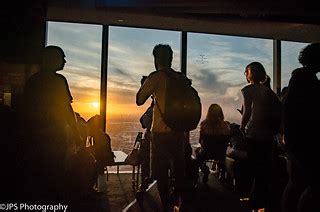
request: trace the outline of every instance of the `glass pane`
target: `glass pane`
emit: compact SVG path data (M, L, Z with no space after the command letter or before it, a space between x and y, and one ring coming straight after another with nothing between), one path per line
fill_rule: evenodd
M301 67L301 65L298 60L298 57L300 52L308 43L291 42L287 41L281 41L281 88L288 86L289 81L291 76L291 72L295 69Z
M136 106L135 100L137 91L140 87L140 81L142 76L147 76L153 71L155 71L152 51L154 46L160 43L169 44L172 48L174 53L172 66L176 71L180 71L180 32L160 30L135 28L111 26L109 30L108 68L107 97L107 133L111 136L113 149L118 150L122 150L127 153L131 150L137 134L139 131L143 132L139 120L141 116L150 105L151 101L149 100L142 106Z
M242 100L241 90L247 83L244 74L245 67L250 63L256 61L262 63L265 68L268 75L273 78L273 40L250 38L193 33L188 33L188 49L187 74L192 80L194 86L199 93L202 103L202 121L205 117L209 107L212 103L218 103L223 109L226 121L234 123L240 124L241 116L237 109L241 108ZM199 137L199 128L190 133L190 140L192 144L197 144Z
M66 77L74 100L72 104L74 111L80 113L81 116L87 120L92 116L100 113L99 105L100 97L101 61L102 33L102 25L77 24L73 23L52 22L48 22L47 41L47 45L55 45L59 46L64 50L66 57L66 62L65 67L60 73Z

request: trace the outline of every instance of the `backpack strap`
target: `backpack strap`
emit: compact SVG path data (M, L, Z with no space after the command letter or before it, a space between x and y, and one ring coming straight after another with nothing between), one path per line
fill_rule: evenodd
M164 115L160 108L158 103L156 99L155 98L155 102L158 109L160 113L162 119L164 119Z

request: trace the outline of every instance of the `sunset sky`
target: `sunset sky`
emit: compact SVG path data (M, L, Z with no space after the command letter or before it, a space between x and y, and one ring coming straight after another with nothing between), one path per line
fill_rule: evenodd
M204 117L210 104L217 103L223 107L226 119L232 122L239 122L241 117L236 109L241 107L242 100L240 90L246 83L243 73L246 65L251 62L258 61L264 65L268 74L272 77L272 50L273 40L263 39L195 33L188 33L187 62L187 75L192 81L193 85L199 92L203 106L203 115ZM110 26L109 37L108 59L107 104L107 117L139 117L149 105L149 101L142 107L135 106L135 95L140 86L140 80L143 75L149 75L154 69L152 51L155 44L164 43L171 45L174 52L173 69L180 71L180 32L174 31L134 28ZM67 64L61 73L67 78L74 99L73 108L86 119L99 112L100 78L102 31L102 25L75 24L56 22L48 22L47 45L58 45L65 51ZM307 44L292 42L283 42L282 49L282 86L286 86L292 70L299 66L297 59L299 51Z

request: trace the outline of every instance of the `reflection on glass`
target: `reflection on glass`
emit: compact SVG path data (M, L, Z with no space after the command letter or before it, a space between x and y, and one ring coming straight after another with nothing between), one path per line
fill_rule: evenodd
M202 121L204 118L211 103L218 103L223 109L226 121L232 122L240 124L241 116L237 109L241 107L242 101L241 89L247 84L244 74L245 66L254 61L257 61L263 64L268 75L273 79L273 61L272 57L273 49L273 41L264 39L238 37L232 36L227 36L193 33L188 33L188 44L187 73L188 77L192 79L193 85L199 93L202 103ZM199 128L190 133L190 140L195 145L199 138Z
M81 116L87 120L92 116L100 113L99 107L100 95L101 56L102 36L102 25L76 24L72 23L52 22L48 22L47 39L47 45L55 45L59 46L64 50L66 57L66 64L63 70L58 72L66 77L74 100L72 104L74 111L80 113Z
M127 153L129 152L132 146L138 132L143 130L139 122L140 117L145 111L152 101L148 100L143 106L136 106L135 98L137 92L140 87L140 83L142 76L148 76L151 72L155 70L152 52L154 46L159 43L168 44L172 47L174 53L172 66L176 71L180 71L180 32L160 30L110 26L109 31L108 66L107 97L107 131L111 137L112 143L114 149L121 149Z
M291 76L291 72L295 69L301 67L301 65L298 60L298 57L300 52L308 43L291 42L287 41L281 41L281 86L282 88L289 85L288 84Z

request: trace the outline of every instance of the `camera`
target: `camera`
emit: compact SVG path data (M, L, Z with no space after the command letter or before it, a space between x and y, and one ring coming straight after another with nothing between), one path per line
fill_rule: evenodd
M147 76L142 76L141 80L141 84L142 86L144 82L147 78Z

